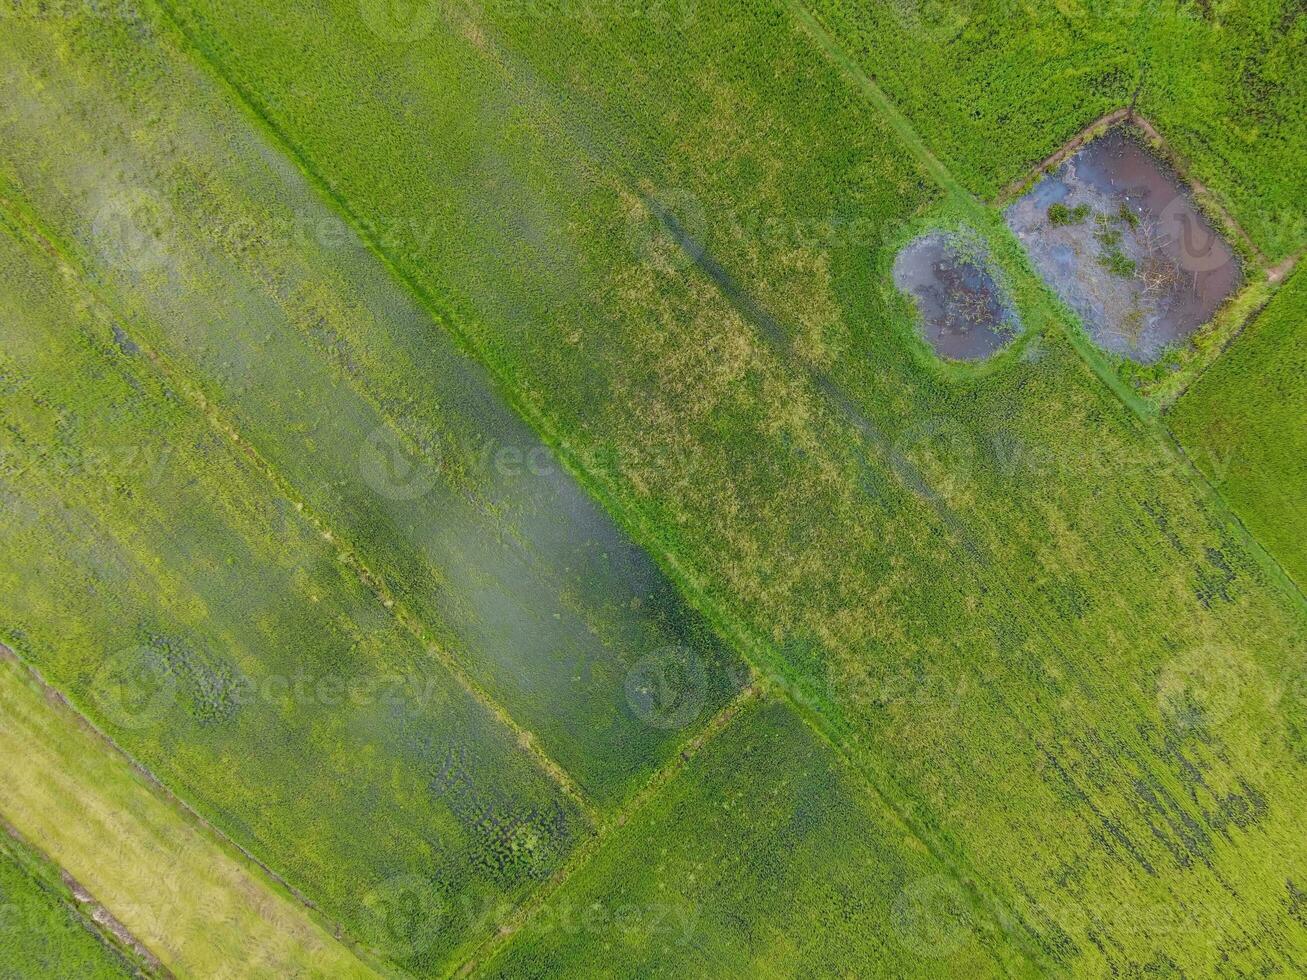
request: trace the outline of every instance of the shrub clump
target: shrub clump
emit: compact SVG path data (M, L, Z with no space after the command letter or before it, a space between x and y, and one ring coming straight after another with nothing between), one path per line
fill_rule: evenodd
M1049 206L1047 213L1050 223L1055 226L1062 226L1080 223L1088 217L1090 209L1087 204L1081 203L1073 209L1062 203L1056 203Z
M1099 256L1099 263L1112 274L1125 278L1133 277L1136 272L1136 264L1117 248L1110 248Z

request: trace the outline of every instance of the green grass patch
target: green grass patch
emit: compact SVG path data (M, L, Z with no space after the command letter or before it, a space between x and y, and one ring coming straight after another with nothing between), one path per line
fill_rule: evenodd
M1307 346L1303 343L1307 322L1307 276L1296 271L1221 358L1170 409L1166 420L1193 460L1301 587L1307 583L1307 542L1301 532L1307 521L1307 419Z
M526 17L498 7L454 14L414 42L377 35L347 3L275 13L235 0L179 11L197 45L230 76L362 227L399 227L398 241L373 237L395 268L493 372L525 416L586 472L587 484L769 674L783 679L928 844L1005 909L1034 957L1050 970L1128 972L1156 955L1197 974L1238 959L1241 969L1274 969L1307 943L1285 912L1283 868L1300 778L1300 705L1269 696L1291 672L1307 620L1302 605L1094 354L1034 278L997 216L966 198L930 147L957 146L945 131L920 134L811 36L795 11L743 0L688 25L639 19ZM897 247L925 223L976 228L1009 280L1027 330L1012 348L977 370L927 359L888 274ZM1040 135L1078 129L1087 106L1078 78L1058 76L1044 106L1070 113ZM986 130L1012 135L997 157L1024 161L1040 114ZM1102 104L1123 105L1134 81L1129 71L1103 81ZM1173 907L1192 943L1147 913ZM437 207L443 217L426 237L403 232ZM1235 697L1216 695L1227 662L1239 680ZM1276 937L1254 949L1240 943L1244 929ZM1060 46L1064 66L1094 55ZM986 59L1015 58L1015 48L989 47ZM302 36L321 38L309 56L295 46Z
M959 17L917 17L917 34L884 29L890 6L819 8L894 100L807 27L795 6L740 0L689 21L621 15L570 18L554 7L436 8L408 25L387 24L348 0L284 8L230 0L177 10L198 49L227 75L449 333L488 368L505 395L725 633L846 751L919 844L965 881L1037 968L1067 973L1282 972L1307 955L1307 937L1292 913L1301 886L1284 872L1307 859L1297 816L1303 778L1303 701L1279 696L1295 680L1307 626L1303 605L1040 286L998 217L960 191L993 192L1100 112L1126 103L1144 66L1125 39L1142 16L1133 6L1092 21L1077 7L974 6ZM254 598L276 593L265 563L305 551L300 523L265 520L233 544L200 506L226 484L193 464L188 477L132 498L157 518L113 516L117 533L143 536L101 575L146 555L175 574L150 594L169 596L183 555L238 556L239 575L212 557L174 606L217 608L222 629L240 638L251 618L282 644L325 618L296 600L269 612ZM974 229L1005 274L1027 329L1009 350L978 369L943 365L925 355L888 271L899 244L925 225ZM761 846L731 851L731 872L765 884L757 903L770 911L799 888L788 844L854 847L852 826L876 817L802 813L799 830L777 835L758 799L723 817L678 780L664 791L689 793L685 810L651 809L651 838L706 821ZM335 819L362 832L368 859L420 866L444 838L419 785L382 807L348 806ZM90 488L30 449L60 434L73 453L103 434L80 393L63 412L33 409L14 451L48 476L38 495L13 498L47 522L63 495L90 500ZM576 879L578 893L621 906L623 890L649 895L672 848L620 833ZM539 877L476 893L486 867L554 869L531 831L497 836L488 862L456 882L490 903L525 899ZM827 958L843 918L758 927L777 958L794 948ZM749 903L720 885L703 901L731 909L710 938L733 964L743 955L731 929ZM592 963L593 952L556 936L524 961ZM1226 180L1245 189L1272 153L1257 136ZM30 361L100 377L104 356ZM331 749L335 716L290 714ZM103 47L102 27L61 26L69 46ZM272 796L286 786L216 786L212 799ZM99 581L60 566L61 593L81 597ZM120 617L77 607L53 622L115 625ZM312 834L321 878L330 865L332 822ZM43 167L7 167L8 179L31 197ZM430 753L405 745L393 769L430 768ZM1260 196L1295 212L1288 179L1278 179ZM720 867L713 837L676 844ZM93 404L133 404L128 385L114 383ZM159 528L198 527L183 543L160 544ZM79 573L102 549L66 546ZM143 284L157 296L161 274L149 249ZM309 633L308 649L341 650L339 637ZM393 748L394 727L369 717L370 732ZM891 954L854 945L869 970ZM307 857L280 849L273 857L299 872ZM386 348L417 359L412 335ZM221 698L200 717L220 731ZM234 298L239 317L268 299ZM867 856L874 875L899 857ZM382 643L350 631L346 648ZM31 88L60 84L51 65ZM467 768L497 772L508 754ZM13 358L32 358L15 329ZM309 595L336 595L310 575ZM101 347L129 345L102 328ZM178 725L190 743L210 729Z
M490 977L605 975L630 978L692 974L793 976L799 974L881 976L1000 976L1025 969L1011 941L944 866L904 837L902 828L867 798L859 778L784 705L766 703L751 707L692 761L685 773L642 809L614 840L545 901L480 973Z
M1062 226L1080 223L1088 217L1091 209L1087 204L1078 204L1073 209L1062 203L1055 203L1047 208L1047 215L1051 224L1055 226Z

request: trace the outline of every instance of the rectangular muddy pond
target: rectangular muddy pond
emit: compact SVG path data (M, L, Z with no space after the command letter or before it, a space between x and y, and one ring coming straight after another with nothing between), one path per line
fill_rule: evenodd
M1241 263L1229 245L1197 207L1182 179L1146 146L1141 133L1132 126L1118 126L1077 152L1005 211L1005 221L1025 246L1039 274L1079 316L1097 346L1141 363L1155 363L1167 347L1181 342L1207 323L1242 281Z

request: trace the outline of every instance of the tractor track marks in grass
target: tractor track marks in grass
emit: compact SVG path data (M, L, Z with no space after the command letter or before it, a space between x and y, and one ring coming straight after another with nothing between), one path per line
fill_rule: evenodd
M973 558L986 565L990 558L958 514L928 482L919 469L896 448L895 439L872 421L831 375L802 356L795 348L795 332L752 296L738 280L678 218L666 202L644 188L640 175L595 133L594 118L602 112L592 104L577 105L577 95L547 91L535 72L496 43L484 30L478 30L478 49L492 62L516 92L549 112L572 146L587 164L615 174L624 189L636 195L677 247L685 259L711 282L719 295L749 323L784 362L798 365L813 387L866 442L882 466L878 471L866 454L857 454L862 486L870 499L883 509L889 493L885 470L929 505L946 528ZM927 169L941 181L952 180L900 114L890 121L902 141L916 140L920 161L931 161ZM290 140L265 118L281 145L290 147ZM894 110L881 93L878 104L883 116Z
M684 229L672 212L654 197L645 195L644 200L661 225L701 272L711 280L725 300L743 316L784 360L800 365L815 389L865 441L893 475L930 506L938 518L972 558L982 565L990 563L982 544L968 529L964 521L928 483L918 468L900 452L896 452L894 442L855 402L829 374L800 357L794 349L792 332L750 295L731 274L708 252L707 248ZM887 492L884 474L873 467L865 455L858 454L864 489L876 504L884 509Z

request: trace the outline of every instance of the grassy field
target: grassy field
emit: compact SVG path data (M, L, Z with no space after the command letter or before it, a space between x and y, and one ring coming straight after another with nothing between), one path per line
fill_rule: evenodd
M868 800L859 778L783 704L755 704L698 755L689 770L646 806L598 855L547 899L483 968L481 975L508 978L548 976L662 977L697 976L1003 976L1029 972L1016 949L939 863L904 834L904 828Z
M0 802L0 815L69 873L175 976L214 976L240 961L251 976L371 977L377 975L334 939L292 898L248 862L214 840L193 816L165 798L64 704L53 700L25 667L6 654L0 657L0 703L5 723L0 728L0 757L6 791ZM18 870L0 862L0 887L27 917L10 940L8 918L0 930L9 939L3 968L19 969L15 976L136 976L117 953L109 953L52 891L52 882L42 883L44 902L40 905L32 884L22 885ZM31 973L22 970L24 956L33 956Z
M1138 100L1139 109L1154 120L1192 173L1216 194L1271 262L1302 254L1307 237L1307 210L1300 191L1307 181L1307 136L1302 107L1307 98L1307 12L1288 0L1239 0L1209 5L1168 3L1162 3L1143 39L1144 82Z
M1307 939L1287 911L1301 854L1290 829L1300 765L1301 701L1274 695L1296 672L1307 626L1302 600L1171 448L1162 432L1116 396L987 209L975 203L919 131L804 24L800 10L736 2L692 20L458 9L416 38L375 31L347 3L273 14L236 2L177 10L195 41L278 131L391 263L492 368L526 416L585 471L595 493L669 566L727 634L740 637L756 666L816 714L920 835L982 889L1046 966L1081 970L1210 969L1225 958L1252 970L1300 957ZM944 367L927 359L886 273L898 244L930 224L968 225L984 237L1011 281L1028 330L1009 352L978 369ZM600 465L628 448L616 473ZM318 39L302 57L293 39Z
M64 262L8 233L0 241L0 267L10 287L0 301L3 494L0 577L6 599L4 639L172 789L377 951L428 973L469 938L476 922L463 910L523 894L550 873L589 830L588 817L489 710L463 689L339 559L337 551L213 424L155 373L144 356L115 345L115 321L90 299ZM388 910L394 891L414 887L427 891L440 928L397 937Z
M702 6L431 5L406 22L349 0L274 9L241 0L166 2L194 48L184 49L152 5L134 26L76 17L32 22L10 37L0 172L15 227L5 353L5 585L23 649L92 706L100 651L143 643L181 665L187 685L165 724L122 736L130 749L364 940L375 923L350 887L393 868L464 915L430 945L391 956L429 973L491 951L505 973L763 970L801 963L869 973L938 973L941 943L957 972L1198 975L1293 972L1307 955L1300 909L1307 856L1300 825L1307 602L1208 485L1037 280L988 199L1088 121L1134 96L1272 259L1300 250L1302 129L1293 122L1297 20L1256 4L1216 4L1212 23L1187 6L862 6L733 0ZM401 499L434 450L522 431L507 414L485 415L494 388L701 612L618 614L655 570L570 578L568 498L442 466L430 498ZM943 226L988 252L1019 307L1024 333L983 365L942 364L930 355L888 273L903 243ZM352 656L440 682L440 710L404 721L317 704L224 714L222 673L288 670L287 648L328 667ZM558 592L577 620L551 635L567 646L593 631L606 651L684 644L675 672L582 649L579 680L519 654L512 631L496 641L464 625L550 619ZM470 496L507 515L515 547L555 525L562 552L534 553L491 608L470 610L461 576L501 565ZM1183 86L1180 65L1199 49L1228 73L1253 68L1268 79L1267 118L1255 132L1220 124L1244 106L1231 87ZM137 431L165 431L178 454L156 482L85 465L85 452ZM744 679L705 627L742 652L775 702L743 712L695 753L694 733ZM102 186L131 201L126 256L97 233ZM303 213L347 251L264 240ZM483 714L419 648L430 636L459 678L505 711ZM634 711L631 674L698 710ZM378 501L347 474L361 451L391 475ZM349 795L294 785L318 821L289 802L291 771L343 781ZM464 797L512 809L508 827L468 827ZM534 912L503 948L486 948L502 909ZM243 457L188 402L237 429L258 458ZM259 766L227 778L228 746L259 748ZM684 945L640 916L694 922ZM62 530L50 553L36 551L41 522ZM390 613L355 574L374 567ZM380 421L407 452L368 442ZM539 735L530 752L513 750L514 728ZM52 609L48 582L79 601Z
M75 976L95 980L141 976L134 965L102 936L97 927L79 913L70 889L62 882L56 870L23 844L7 835L0 837L0 978L19 980L34 976Z
M1307 324L1307 277L1300 270L1288 281L1227 354L1178 401L1166 419L1192 459L1298 584L1307 583L1307 543L1302 532L1307 516L1307 430L1302 422L1307 415L1307 348L1303 347Z
M842 0L815 0L807 5L861 67L881 85L968 189L989 199L1093 120L1129 102L1140 76L1138 33L1146 18L1142 3L1011 4L990 0L964 0L958 3L908 2L863 4Z
M10 149L0 162L0 179L46 235L59 242L123 322L130 343L145 350L173 383L194 392L276 472L285 490L379 582L406 622L520 726L599 808L613 809L728 698L744 673L643 552L631 544L497 395L483 369L465 357L284 160L277 159L220 90L166 40L146 44L128 23L59 21L21 25L2 40L9 101L0 123ZM679 727L651 724L628 703L625 686L633 671L659 666L683 648L705 665L696 714ZM142 112L153 120L147 136L138 127Z

